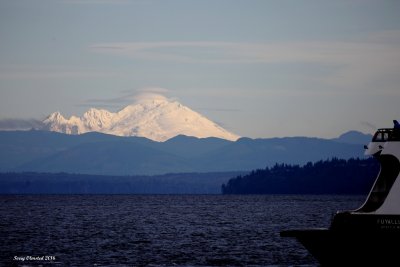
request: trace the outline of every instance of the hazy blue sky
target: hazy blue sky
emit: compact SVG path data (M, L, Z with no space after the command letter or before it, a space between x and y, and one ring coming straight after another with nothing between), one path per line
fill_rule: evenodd
M0 119L21 118L42 119L51 112L59 111L65 115L80 115L91 106L115 111L130 103L134 95L144 91L153 91L178 100L239 135L253 137L294 136L298 135L332 137L351 129L372 132L374 127L391 127L391 119L400 119L400 1L364 0L345 1L219 0L136 0L57 0L0 0Z

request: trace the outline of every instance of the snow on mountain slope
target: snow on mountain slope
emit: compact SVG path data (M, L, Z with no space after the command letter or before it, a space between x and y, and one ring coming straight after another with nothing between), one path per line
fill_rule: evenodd
M121 136L139 136L148 138L157 141L164 141L169 139L178 135L183 135L192 136L200 138L211 137L216 137L229 140L236 140L240 137L228 131L196 112L176 101L171 100L159 95L153 97L140 99L135 103L124 108L118 112L114 113L101 109L91 108L80 117L73 116L68 119L64 118L59 112L52 113L43 121L44 125L44 129L69 134L79 134L94 131Z

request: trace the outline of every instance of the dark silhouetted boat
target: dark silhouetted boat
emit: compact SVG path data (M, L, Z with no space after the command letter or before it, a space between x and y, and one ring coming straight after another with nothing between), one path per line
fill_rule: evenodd
M398 178L400 170L400 124L394 120L394 128L378 129L371 142L365 148L365 154L373 156L379 160L381 167L379 174L364 204L358 209L351 211L337 212L333 218L331 225L328 229L314 229L290 230L281 232L282 237L294 237L309 250L312 255L319 261L322 266L400 266L400 179Z

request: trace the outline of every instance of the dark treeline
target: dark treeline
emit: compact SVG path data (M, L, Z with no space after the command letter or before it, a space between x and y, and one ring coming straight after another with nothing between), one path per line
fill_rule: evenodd
M232 177L242 174L241 172L190 173L175 173L161 175L149 176L114 176L60 173L39 173L33 172L15 173L12 172L8 173L0 173L0 194L220 194L221 184L225 183Z
M227 184L222 184L222 193L225 194L367 194L371 188L380 168L379 162L375 158L361 159L353 159L345 160L334 158L333 159L314 163L310 162L303 166L296 165L278 164L270 168L256 170L245 176L239 176L229 180Z

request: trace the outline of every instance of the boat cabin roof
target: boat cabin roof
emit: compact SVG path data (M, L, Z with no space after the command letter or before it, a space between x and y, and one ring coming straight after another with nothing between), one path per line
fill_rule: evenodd
M396 141L400 141L400 129L398 128L381 128L383 129L378 129L376 133L375 133L373 137L372 142L379 142Z

